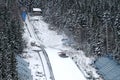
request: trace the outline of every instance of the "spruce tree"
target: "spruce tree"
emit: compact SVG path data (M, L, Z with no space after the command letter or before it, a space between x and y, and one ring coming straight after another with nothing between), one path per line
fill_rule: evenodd
M18 80L18 74L16 64L17 66L16 56L17 54L21 54L23 49L23 44L22 33L23 31L20 24L20 20L18 10L19 10L17 6L16 0L0 0L1 5L0 8L0 80Z

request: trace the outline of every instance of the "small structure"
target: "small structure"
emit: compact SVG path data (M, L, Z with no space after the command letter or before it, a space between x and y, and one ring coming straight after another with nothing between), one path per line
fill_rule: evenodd
M31 12L30 15L32 16L40 16L42 14L42 10L39 8L33 8L32 14Z
M105 80L120 80L120 65L118 64L113 60L108 57L102 57L98 59L95 63L95 64L98 69L98 73L102 75L104 79Z
M27 12L27 8L25 6L21 6L20 9L21 13L21 17L24 22L26 20Z
M29 63L24 60L24 59L19 56L17 56L16 59L18 63L17 64L18 78L18 80L33 80L33 78L31 74L31 70L27 67L29 67Z
M42 10L39 8L33 8L32 12L28 13L29 15L30 17L31 15L31 20L29 17L30 21L39 21L40 17L42 13Z
M26 20L26 16L27 14L25 10L23 10L21 16L22 16L22 20L25 21Z
M33 8L33 11L36 11L41 12L41 9L39 8Z

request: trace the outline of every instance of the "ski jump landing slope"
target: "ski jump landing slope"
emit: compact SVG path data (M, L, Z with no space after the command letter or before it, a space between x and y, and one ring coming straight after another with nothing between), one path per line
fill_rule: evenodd
M59 46L63 46L61 40L65 37L61 37L61 35L57 35L55 32L48 29L48 25L43 21L42 20L42 19L37 20L39 21L33 21L35 20L28 22L27 23L28 27L31 34L32 37L33 35L33 39L31 40L38 41L37 43L40 43L46 47L44 48L48 55L52 68L55 79L56 80L86 80L86 79L82 73L77 67L73 61L69 58L63 58L58 55L58 52L60 52L60 49L55 49L56 47L55 45ZM33 18L29 16L31 18L29 19L34 19L34 16ZM37 33L35 33L35 30L37 30ZM28 19L27 21L29 21ZM58 46L57 48L59 48ZM36 36L38 37L35 37ZM39 38L41 39L38 39ZM55 48L52 48L53 47Z
M46 51L47 52L52 66L53 72L55 79L56 80L86 80L86 79L77 67L73 61L69 58L63 58L58 55L58 51L59 53L60 51L50 48L47 48Z

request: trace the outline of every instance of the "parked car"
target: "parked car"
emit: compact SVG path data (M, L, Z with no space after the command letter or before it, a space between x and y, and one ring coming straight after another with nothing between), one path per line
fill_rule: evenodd
M58 52L58 55L61 57L65 58L70 57L64 52Z

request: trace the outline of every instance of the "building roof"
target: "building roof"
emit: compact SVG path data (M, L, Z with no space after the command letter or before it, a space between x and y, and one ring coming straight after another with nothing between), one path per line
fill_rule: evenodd
M42 10L39 8L33 8L33 11L41 12Z
M98 69L98 72L103 75L104 79L105 80L120 80L120 65L118 64L113 60L108 57L102 57L98 59L95 64Z

